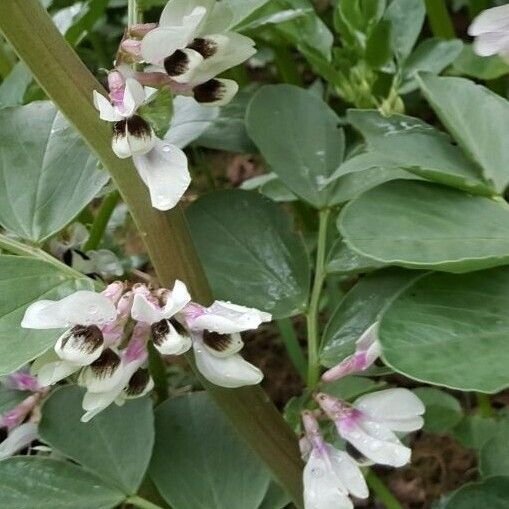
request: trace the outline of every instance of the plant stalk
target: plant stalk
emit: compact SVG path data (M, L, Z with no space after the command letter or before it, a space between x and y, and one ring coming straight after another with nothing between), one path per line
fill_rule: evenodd
M120 195L117 191L113 191L104 198L93 222L88 239L83 248L85 252L89 250L94 250L98 248L104 234L109 221L114 210L120 199Z
M493 417L494 414L490 398L488 394L477 392L476 396L478 407L479 415L485 418Z
M325 265L326 253L327 233L329 218L331 211L330 209L324 209L319 211L319 225L318 240L314 278L307 315L308 351L308 388L313 389L319 380L319 373L320 367L318 358L319 346L319 326L318 322L320 298L326 275Z
M445 39L451 39L455 38L455 30L446 5L445 0L425 0L426 9L429 23L434 36Z
M367 483L369 487L375 494L377 499L383 503L386 509L403 509L402 505L399 502L381 479L377 475L374 471L370 469L367 473L366 478Z
M167 212L161 212L151 207L148 191L138 176L131 159L118 159L111 150L111 128L101 120L92 104L92 90L105 91L62 37L38 0L0 0L0 28L19 56L28 66L43 89L79 132L110 173L138 228L161 284L171 288L176 278L184 281L196 301L208 305L212 299L212 295L192 241L182 209L178 207ZM297 507L302 507L302 464L295 436L271 401L260 387L245 387L234 390L217 387L203 380L203 384L231 421L233 425L270 469L275 477L292 497ZM190 364L194 364L192 356L187 356Z
M307 368L307 363L293 326L293 324L290 318L278 319L277 322L281 337L291 361L301 377L305 382L306 378Z

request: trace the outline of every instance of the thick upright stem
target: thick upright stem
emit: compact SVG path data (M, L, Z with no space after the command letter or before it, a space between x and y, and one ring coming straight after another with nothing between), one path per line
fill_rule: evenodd
M196 300L204 304L211 302L212 295L193 244L182 210L178 207L168 212L163 213L151 207L148 191L139 178L131 161L118 159L111 150L111 132L109 126L100 120L92 104L92 90L104 92L101 86L59 34L47 13L38 0L0 0L0 29L22 59L28 66L43 89L80 133L108 170L128 207L144 241L161 284L170 288L176 278L183 280ZM248 387L235 390L224 389L211 385L204 381L204 385L240 433L272 471L274 475L292 496L298 507L302 507L301 462L295 437L267 396L259 387Z
M308 352L308 387L312 388L317 384L319 377L319 363L318 359L319 345L319 326L318 322L320 298L326 273L325 266L327 231L330 213L330 209L324 209L319 212L319 228L315 270L314 279L307 316Z

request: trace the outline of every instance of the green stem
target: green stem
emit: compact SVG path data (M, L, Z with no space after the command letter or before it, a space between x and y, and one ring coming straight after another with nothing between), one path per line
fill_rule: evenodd
M153 380L154 380L155 389L158 396L159 403L165 401L169 396L169 395L166 364L161 356L152 343L149 343L149 370Z
M137 24L141 23L142 13L137 0L128 0L128 26L129 28Z
M4 41L0 38L0 78L4 79L8 76L12 69L14 65L14 63L5 50L4 45Z
M294 329L293 324L290 318L283 319L280 319L276 322L278 326L282 340L286 348L291 361L304 381L306 380L307 366L306 360Z
M476 397L478 406L479 415L485 418L493 417L493 409L491 405L491 401L489 395L482 393L476 393Z
M437 37L445 39L451 39L455 38L455 30L444 0L425 0L426 9L429 23L433 34Z
M324 209L319 211L319 225L318 240L314 278L307 315L308 351L308 386L311 390L318 383L320 366L318 361L319 343L319 329L318 322L320 298L326 274L325 265L326 252L327 230L331 209Z
M471 19L475 18L479 13L488 8L490 4L488 0L470 0L469 3L468 7L469 13Z
M118 191L113 191L104 198L102 203L92 224L88 240L85 244L83 249L85 252L89 250L94 250L98 248L102 239L108 223L120 198L120 195Z
M151 207L149 194L130 159L120 159L111 151L111 126L101 121L92 103L92 90L105 91L61 36L39 0L0 0L0 28L19 56L27 65L43 89L74 126L110 173L140 232L160 283L165 287L172 287L176 278L184 281L195 301L208 305L212 300L212 295L195 249L181 208L177 207L167 212L161 212ZM302 464L295 435L259 385L232 390L214 386L203 379L203 384L239 433L267 465L280 483L292 497L297 507L302 507ZM193 355L187 355L188 362L194 367Z
M79 272L58 260L40 248L22 243L16 240L10 238L0 233L0 249L4 250L12 254L35 258L43 261L55 267L60 271L74 278L85 278L84 274Z
M386 509L403 509L403 506L399 502L381 479L375 474L373 470L369 470L366 476L366 480L369 487L375 494L377 499L383 503Z
M301 76L295 63L295 59L287 49L283 47L275 47L273 48L275 55L275 64L280 76L281 81L298 86L303 86Z
M132 496L128 498L127 498L126 502L129 504L133 505L141 509L162 509L161 507L149 501L138 496Z

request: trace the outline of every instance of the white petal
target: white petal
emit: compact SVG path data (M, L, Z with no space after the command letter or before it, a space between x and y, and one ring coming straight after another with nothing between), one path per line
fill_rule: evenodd
M94 90L93 93L93 97L94 105L100 114L100 118L105 121L114 122L121 120L123 117L116 110L113 106L108 99L101 94Z
M112 150L118 158L123 159L128 158L132 156L131 149L126 131L123 135L117 132L113 134L112 138L112 142L111 144Z
M122 112L125 117L129 117L133 115L141 104L145 101L145 92L143 86L136 80L132 78L128 78L126 81L124 94L123 101L123 110Z
M369 326L361 335L356 342L356 350L368 350L372 346L378 342L378 322L375 322Z
M383 419L383 425L396 432L402 432L407 433L421 429L424 424L424 419L420 416L415 417L406 419Z
M79 378L79 385L86 387L89 392L107 392L114 389L122 380L123 375L121 362L118 354L110 349L103 351L102 355L93 363L81 370Z
M153 150L142 156L134 156L133 160L140 176L149 189L151 197L152 205L159 210L168 210L175 207L189 186L191 179L188 169L187 159L183 151L176 147L157 139Z
M370 417L375 420L392 419L406 419L415 417L421 415L425 412L425 408L421 400L412 392L407 389L401 388L394 388L375 392L362 396L355 401L354 406Z
M240 64L252 57L256 52L255 44L253 40L248 37L232 32L230 33L205 37L213 41L217 41L218 49L214 55L204 60L203 64L195 71L193 78L193 84L203 83L215 77L223 72Z
M379 424L363 420L362 423L351 423L344 425L340 422L338 429L339 434L365 456L373 462L394 467L400 467L410 462L411 450L403 445L393 433L388 429Z
M191 348L192 342L189 336L184 334L180 334L170 322L167 319L165 322L168 328L168 332L161 338L154 342L155 347L162 355L180 355L186 352Z
M104 345L104 340L102 334L99 329L95 326L84 327L80 326L76 326L62 334L58 339L54 347L55 353L63 360L81 366L86 366L98 359L103 351Z
M160 19L160 26L164 27L173 26L184 25L193 27L193 31L199 25L212 10L215 0L170 0L166 5L161 14Z
M163 310L165 318L170 318L180 311L191 301L191 297L189 293L185 284L181 280L176 280L173 289L170 294L166 303Z
M165 314L163 312L161 308L158 308L153 304L142 294L136 293L134 296L134 300L132 305L131 314L132 318L137 321L149 324L157 323L158 322L165 318Z
M348 492L358 498L366 498L369 496L369 492L366 482L358 465L354 459L349 456L346 452L340 451L328 444L325 445L327 449L332 468Z
M332 468L328 460L327 453L322 454L314 448L307 462L303 473L305 509L353 509L353 503L349 498L346 490L336 473Z
M244 360L238 353L225 358L220 358L210 354L199 340L194 340L193 347L197 366L202 375L215 385L230 388L236 388L248 385L255 385L261 382L263 378L263 373L256 367Z
M21 326L25 328L43 329L62 328L77 324L83 325L98 324L103 324L114 320L116 316L116 309L113 303L103 295L90 291L78 291L58 301L43 300L35 303L28 307L22 321Z
M241 332L258 328L261 323L271 321L272 317L270 314L258 310L254 308L250 308L221 301L215 301L210 307L206 309L205 313L195 318L190 324L193 329L202 330L207 330L223 334L229 334L237 332Z
M141 42L141 54L144 61L151 64L162 65L165 58L173 54L176 50L184 48L191 42L194 37L194 28L191 26L176 26L172 27L163 27L157 28L151 31L145 36Z
M199 103L208 106L223 106L229 103L237 93L239 88L238 84L234 80L215 78L193 88L193 96Z
M0 443L0 461L17 453L23 449L29 446L32 442L38 438L38 427L36 423L28 422L21 425L12 430L4 441Z
M87 255L91 260L95 268L94 272L98 272L102 275L117 276L121 276L124 272L121 264L117 256L112 251L105 249L100 249L98 250L87 251Z
M168 144L172 144L180 148L183 148L198 138L213 124L213 120L217 118L219 114L219 108L210 107L206 107L198 103L193 97L179 96L174 98L174 113L170 127L163 140Z
M488 32L503 31L509 29L509 5L503 5L501 6L485 10L476 17L468 30L468 35L475 36Z
M63 380L77 371L81 369L82 366L62 360L58 360L41 365L35 372L39 383L42 387L48 387L55 384L60 381Z
M209 12L206 18L200 25L198 31L198 35L205 35L225 32L231 27L234 20L234 14L231 8L227 4L226 2L221 1L219 2L214 2L212 8Z
M495 33L487 33L476 37L473 43L473 48L475 53L481 56L490 56L506 51L509 47L509 33L493 32Z
M154 131L150 127L150 129L146 134L138 135L131 134L128 130L127 134L127 141L129 148L130 156L140 156L144 155L148 153L152 150L155 145L157 141Z

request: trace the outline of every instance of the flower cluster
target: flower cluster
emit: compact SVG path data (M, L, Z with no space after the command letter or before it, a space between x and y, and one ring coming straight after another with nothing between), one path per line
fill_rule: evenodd
M236 94L238 86L235 81L216 77L226 70L242 63L255 54L254 42L249 38L228 30L231 20L228 9L223 3L212 0L170 0L162 12L159 24L145 24L129 27L119 49L115 69L108 74L109 98L94 90L93 99L101 119L113 123L112 151L120 158L132 157L140 176L149 189L153 206L160 210L168 210L176 205L190 184L190 178L186 156L179 147L157 137L152 127L140 111L151 99L157 88L166 88L176 95L189 96L199 103L210 106L220 106L228 103ZM138 66L145 66L144 71L136 72L126 64L134 63Z
M7 438L0 443L0 460L4 459L17 453L29 445L38 438L38 426L39 414L38 409L42 399L48 391L34 377L24 370L20 370L8 376L2 380L1 385L4 390L17 392L25 396L23 400L13 408L0 415L0 429L4 428L7 432Z
M173 290L160 289L154 292L141 283L129 288L122 282L113 282L101 293L89 291L78 291L58 301L45 300L36 302L28 307L22 321L22 327L36 329L65 329L51 351L45 353L33 363L32 368L41 386L50 386L76 373L79 384L87 389L82 403L85 413L82 419L85 423L113 403L121 405L127 400L145 395L154 387L147 366L149 340L162 355L180 355L193 348L197 366L202 375L214 384L232 388L259 383L264 378L260 370L243 359L238 352L244 347L239 332L257 328L260 324L271 320L271 315L257 310L216 300L209 308L193 303L184 282L176 281Z
M349 496L365 499L368 495L368 490L358 463L346 452L340 451L324 441L315 415L325 416L333 422L339 436L364 457L363 465L373 463L395 467L400 467L408 463L411 457L411 450L401 442L398 435L418 430L423 426L424 405L417 396L407 389L399 388L392 388L361 396L352 405L323 392L316 394L315 399L319 407L316 412L304 411L302 417L305 434L300 443L303 456L307 461L304 471L304 496L306 509L353 509L353 504ZM361 336L356 345L356 352L323 375L322 380L327 383L350 374L364 371L373 364L380 354L381 350L377 335L377 323L373 323Z

